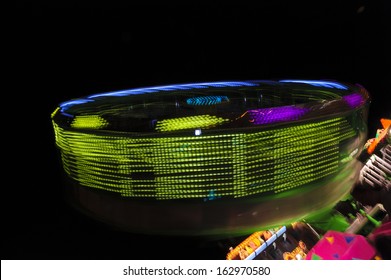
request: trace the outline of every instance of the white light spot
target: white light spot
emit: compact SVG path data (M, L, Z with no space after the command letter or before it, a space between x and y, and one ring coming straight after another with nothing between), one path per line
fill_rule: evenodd
M202 134L202 133L201 129L196 129L195 131L195 135L198 136Z

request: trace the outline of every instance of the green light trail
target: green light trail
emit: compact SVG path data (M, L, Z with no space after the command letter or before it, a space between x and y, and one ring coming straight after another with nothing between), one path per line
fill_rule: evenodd
M182 137L152 137L134 138L118 135L99 135L83 131L65 130L53 122L57 144L61 151L64 169L69 176L84 186L118 193L126 197L148 197L160 199L206 198L212 189L216 196L238 198L268 192L278 193L299 187L338 172L340 165L340 144L345 140L355 136L356 132L344 118L333 118L328 120L276 129L265 130L253 133L230 133L218 135L205 135ZM87 128L91 125L105 125L101 118L92 117L72 122L73 127Z

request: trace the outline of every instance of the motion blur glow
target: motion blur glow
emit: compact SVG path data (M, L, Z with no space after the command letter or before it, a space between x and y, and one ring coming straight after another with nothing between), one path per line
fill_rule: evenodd
M73 120L71 124L72 129L73 128L82 128L99 129L103 128L107 126L108 122L101 117L92 115L88 115L86 116L76 116Z
M161 131L173 131L186 129L197 128L206 128L218 125L225 122L230 120L208 115L201 115L199 116L185 117L181 118L169 119L163 120L158 122L156 126L156 130Z
M62 112L64 112L69 108L75 105L84 104L89 102L93 102L93 100L89 99L77 99L79 100L74 100L62 103L60 106Z
M68 107L77 104L81 104L94 101L94 99L104 97L122 97L132 95L136 95L148 93L153 93L169 91L175 91L196 89L211 88L236 87L241 87L245 86L247 87L256 86L256 83L248 82L217 82L213 83L209 83L187 84L181 84L175 85L154 87L150 87L135 89L119 91L97 94L91 95L84 99L80 99L77 101L72 101L66 102L61 104L60 107Z
M358 153L351 153L364 145L366 130L365 119L369 96L362 86L326 81L307 81L285 80L279 81L225 82L178 85L146 88L99 94L62 103L52 114L56 145L59 149L64 170L69 180L69 190L79 206L101 219L133 230L188 234L200 232L211 234L220 234L228 229L239 233L258 228L280 225L332 206L349 192L360 166L354 160Z
M269 108L265 108L253 110L249 110L248 112L250 116L251 120L255 125L259 125L279 122L286 121L290 121L297 120L305 114L309 109L305 108L301 108L292 106L281 106L283 107Z
M160 199L204 198L209 196L209 189L215 189L215 194L220 196L241 197L270 191L275 193L298 187L329 175L338 171L339 148L336 144L355 135L347 122L340 118L335 118L326 121L253 133L244 133L226 134L219 136L198 136L136 139L113 136L104 136L71 132L56 127L57 143L63 152L63 164L69 175L85 186L117 192L124 196L141 197L153 197ZM178 125L182 130L181 123L187 123L178 119L178 123L171 123L161 127L161 131L168 131ZM198 123L193 121L192 126Z
M280 82L285 83L302 83L311 85L319 87L333 88L338 89L347 90L348 88L340 83L335 82L323 81L305 80L280 80Z
M343 96L343 99L347 102L350 107L355 108L361 106L365 101L361 94L357 93L354 93L349 95Z
M223 102L229 101L228 97L226 96L203 96L199 97L196 97L187 99L186 102L187 104L192 105L202 106L219 104Z

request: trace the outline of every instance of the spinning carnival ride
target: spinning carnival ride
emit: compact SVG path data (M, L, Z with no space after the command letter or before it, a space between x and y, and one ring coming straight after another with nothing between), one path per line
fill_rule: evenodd
M278 81L246 81L186 84L144 88L96 94L62 103L52 114L56 145L59 149L67 181L66 189L75 206L95 218L130 231L164 234L199 235L244 234L297 221L331 208L350 191L359 174L362 164L356 160L358 152L366 141L369 94L362 86L332 81L282 80Z

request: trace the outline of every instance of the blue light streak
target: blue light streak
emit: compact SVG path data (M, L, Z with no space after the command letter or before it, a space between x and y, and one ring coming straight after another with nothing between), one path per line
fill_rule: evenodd
M257 86L259 83L236 81L232 82L223 82L203 83L199 83L183 84L163 86L141 88L126 90L111 92L96 94L91 95L85 98L81 99L74 100L66 102L60 104L61 112L63 112L73 106L95 101L96 98L107 97L121 97L140 94L160 92L180 90L186 90L206 88L236 87L242 87Z
M58 106L61 108L60 111L63 112L71 107L75 105L84 104L89 102L93 102L94 100L84 98L86 99L78 99L65 102L62 103Z
M287 83L303 83L308 84L319 87L334 88L338 89L347 90L348 88L348 87L336 82L323 81L309 80L281 80L278 82Z
M123 96L136 95L140 94L157 92L166 91L185 90L205 88L233 87L250 86L257 86L258 84L250 82L217 82L215 83L203 83L187 84L183 84L163 86L143 88L133 89L121 91L111 92L91 95L87 98L93 98L111 96Z

